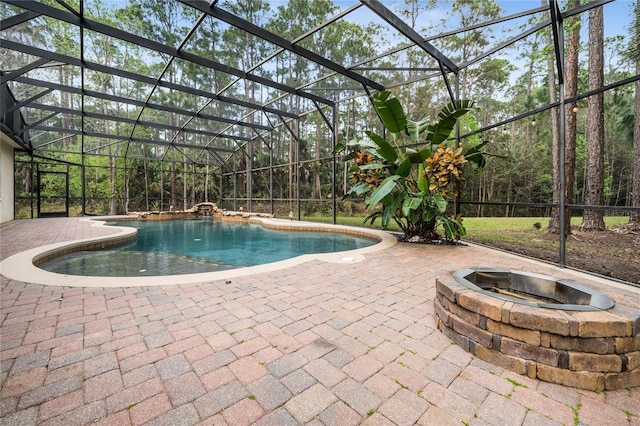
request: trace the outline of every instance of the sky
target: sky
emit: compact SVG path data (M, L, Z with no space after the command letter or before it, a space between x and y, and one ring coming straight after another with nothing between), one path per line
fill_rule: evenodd
M442 32L460 28L459 20L451 13L451 1L438 1L436 8L422 13L416 27L421 35L426 37ZM627 39L632 22L632 10L635 0L615 0L604 5L605 37L623 36ZM532 26L528 21L528 17L516 19L492 26L493 43L488 49ZM540 0L498 0L497 2L503 10L502 16L507 16L521 12L538 8L542 5ZM383 22L364 6L349 15L346 19L362 24L366 24L372 20L380 23ZM583 14L583 23L581 33L581 42L586 43L588 39L588 14ZM401 1L381 0L384 5L393 11L397 11L405 2ZM334 2L344 9L358 3L358 0L338 0ZM390 30L391 43L396 44L407 40L395 36ZM435 28L431 30L423 30L431 26ZM566 4L566 0L561 0L561 5ZM509 54L507 51L501 54Z

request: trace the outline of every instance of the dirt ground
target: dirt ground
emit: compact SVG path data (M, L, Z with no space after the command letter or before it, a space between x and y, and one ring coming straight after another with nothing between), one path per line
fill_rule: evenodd
M627 230L622 227L601 232L588 232L574 231L567 239L565 259L568 266L631 283L640 284L640 233ZM559 236L546 234L540 238L554 244L555 249L545 249L527 246L522 244L504 243L491 243L492 246L512 252L547 261L557 262L559 258L557 241ZM469 237L469 241L484 242Z

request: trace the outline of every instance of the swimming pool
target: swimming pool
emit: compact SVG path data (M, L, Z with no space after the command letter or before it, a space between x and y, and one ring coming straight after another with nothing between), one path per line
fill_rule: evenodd
M307 254L337 252L359 249L376 244L379 240L369 237L339 233L268 229L259 224L228 222L206 219L110 222L111 225L137 228L136 240L118 246L97 250L82 250L51 259L38 266L44 270L61 274L89 276L112 276L119 277L188 274L220 271L275 262Z
M107 225L107 221L132 220L131 214L127 216L114 216L74 218L68 219L78 221L78 234L84 238L57 242L34 247L10 256L0 262L0 272L7 278L24 282L52 286L95 288L105 288L176 285L203 283L227 282L237 277L275 272L313 261L327 263L327 268L332 268L331 264L343 264L356 263L365 260L366 256L389 248L397 243L396 237L389 233L380 230L275 218L253 217L247 221L271 229L323 232L324 237L329 233L338 233L370 237L376 242L372 245L352 250L324 253L304 254L291 258L270 263L209 272L198 272L157 276L143 275L121 277L115 276L88 276L50 272L38 267L46 261L81 250L111 247L135 239L136 229L129 226L115 226ZM117 264L110 264L109 268L118 268Z

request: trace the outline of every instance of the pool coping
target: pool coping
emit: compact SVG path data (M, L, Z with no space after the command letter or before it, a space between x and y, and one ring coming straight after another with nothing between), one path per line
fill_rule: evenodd
M259 224L271 229L325 232L334 232L371 237L381 242L364 248L338 252L301 255L293 258L266 264L213 272L190 274L136 277L125 276L121 277L83 276L53 273L37 267L37 263L49 258L87 248L98 248L116 244L135 238L136 228L109 225L109 229L117 230L113 234L50 244L24 251L13 255L0 262L0 273L7 278L29 283L53 286L86 287L133 287L190 284L214 281L280 270L314 260L332 263L352 263L364 261L366 254L384 250L397 243L397 238L385 231L367 228L358 228L340 225L272 218L252 217L247 221ZM133 220L129 214L117 216L103 216L79 219L91 222L94 227L104 227L108 221L121 220Z

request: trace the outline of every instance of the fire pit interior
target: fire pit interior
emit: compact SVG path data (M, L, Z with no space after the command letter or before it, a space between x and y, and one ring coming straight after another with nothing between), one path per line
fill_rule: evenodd
M517 303L544 308L555 309L586 311L611 309L615 303L607 296L588 287L563 280L557 280L553 277L525 272L491 268L462 269L454 273L454 279L466 287L498 298Z
M437 279L434 305L439 329L464 349L481 359L507 369L541 380L592 390L611 390L640 385L640 294L636 291L598 285L597 291L591 284L587 285L528 272L479 267L461 270Z

